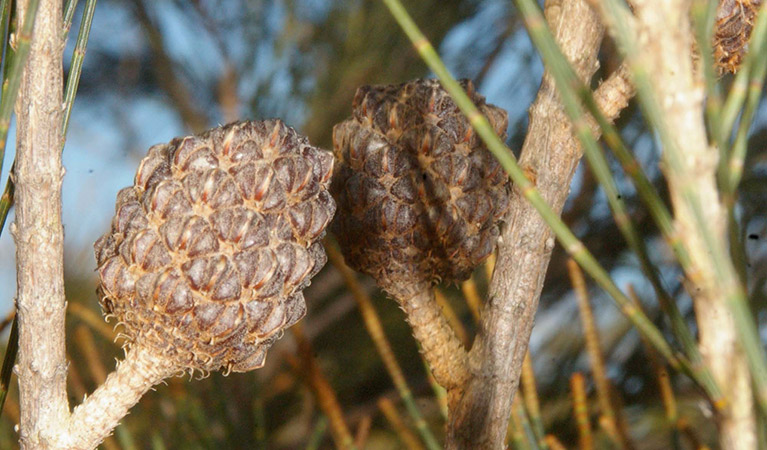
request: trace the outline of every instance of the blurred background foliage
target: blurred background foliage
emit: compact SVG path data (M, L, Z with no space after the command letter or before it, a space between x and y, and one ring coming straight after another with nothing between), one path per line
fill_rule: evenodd
M363 84L398 83L430 74L383 4L376 0L99 0L64 154L64 220L66 233L70 403L75 404L103 380L121 354L110 325L104 325L97 303L92 243L109 225L117 190L130 184L137 164L150 145L235 120L279 117L305 134L316 145L330 149L332 127L350 114L354 89ZM364 325L351 291L336 267L329 263L305 294L309 310L300 335L289 333L272 348L265 368L248 374L216 375L200 380L172 379L142 399L102 448L111 449L332 448L326 413L317 400L316 368L327 381L360 448L419 448L395 425L398 417L413 434L417 426L408 415ZM409 1L403 2L456 77L471 78L488 101L509 110L509 147L519 150L527 127L527 109L536 93L543 69L510 0ZM715 447L715 425L703 396L684 375L662 373L642 346L638 335L600 290L592 290L590 299L599 341L608 377L614 388L613 403L627 431L626 448L657 449ZM564 253L558 248L552 258L530 347L543 427L570 448L579 444L578 426L572 408L571 377L583 372L595 448L607 447L610 441L597 422L601 413L595 393L593 357L585 351L583 328ZM563 217L621 286L633 285L645 309L671 340L668 323L662 322L653 293L614 223L604 195L587 169L579 168ZM755 315L761 323L765 318L767 166L764 151L767 138L767 112L762 101L753 127L738 211L749 264L749 290ZM371 298L429 430L441 441L444 424L439 402L401 312L366 278L357 278ZM680 283L681 274L617 162L611 162L624 198L666 285L693 324L691 303ZM637 108L632 105L618 121L624 138L660 191L664 192L654 137L646 131ZM440 287L470 340L477 327L466 299L475 287L481 299L488 283L487 271L481 267L468 285ZM14 250L10 232L0 238L0 306L10 314L14 289ZM0 448L17 448L18 402L14 383L0 421ZM618 65L610 42L604 44L597 82ZM512 421L511 434L531 434L533 426L522 417ZM75 43L70 39L64 61L69 60ZM298 349L296 336L312 346ZM80 4L72 29L79 27Z

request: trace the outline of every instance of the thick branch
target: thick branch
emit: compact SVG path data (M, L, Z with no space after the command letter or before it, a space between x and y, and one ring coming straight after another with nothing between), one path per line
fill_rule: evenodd
M452 416L449 429L448 448L471 448L494 449L502 447L512 401L518 385L519 377L546 271L555 242L551 233L534 208L525 201L521 192L512 193L512 208L498 245L498 259L479 333L470 354L471 378L458 408ZM538 189L555 211L560 213L568 194L571 180L582 153L556 94L552 76L545 74L537 99L530 110L530 124L520 159L520 165L534 175ZM558 43L582 80L588 81L597 69L596 56L602 36L602 28L595 15L585 2L573 1L546 3L546 15L555 32ZM596 91L595 97L608 118L614 119L633 94L624 69L620 69ZM598 131L592 120L592 130Z
M47 449L56 436L66 425L68 406L66 394L65 321L65 301L63 277L63 232L61 220L61 187L63 172L61 163L62 81L62 12L60 0L42 0L39 6L26 67L23 74L17 106L17 157L15 169L16 194L16 219L14 233L17 249L17 292L19 327L19 357L16 371L19 380L21 413L20 428L20 444L23 449ZM27 1L19 1L17 17L24 17Z
M726 303L729 294L738 290L738 280L734 270L716 266L712 254L727 255L726 212L718 193L716 177L718 151L708 143L703 110L704 84L696 74L693 65L693 37L689 17L689 2L682 0L668 0L660 2L636 0L635 7L639 35L643 37L638 62L648 72L660 109L659 123L667 130L663 155L678 235L690 256L691 267L686 274L696 289L691 289L698 323L701 354L727 398L727 404L720 417L720 445L725 450L756 448L756 423L753 405L753 395L748 364L739 342L735 321ZM706 241L704 227L713 238L714 249ZM694 210L696 202L700 211Z

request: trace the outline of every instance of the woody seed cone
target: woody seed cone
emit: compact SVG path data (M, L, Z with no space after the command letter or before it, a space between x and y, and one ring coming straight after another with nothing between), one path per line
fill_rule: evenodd
M397 298L407 297L439 280L464 280L476 266L492 252L499 232L499 221L508 209L509 179L496 160L484 145L449 95L436 80L417 80L399 85L361 87L355 95L352 117L334 127L334 151L337 161L332 190L338 203L339 213L333 226L348 264L358 270L372 275L383 288ZM485 98L476 93L471 82L466 80L461 83L475 104L500 136L504 137L508 121L506 111L485 102Z
M300 319L306 311L302 291L327 260L319 241L335 211L335 203L327 191L333 167L332 155L317 148L279 120L240 122L213 129L200 135L174 139L170 143L152 146L137 170L134 185L119 191L111 229L96 242L95 251L100 279L99 293L104 311L118 320L130 345L140 345L173 362L179 370L215 371L222 368L242 372L263 366L267 350L286 328Z

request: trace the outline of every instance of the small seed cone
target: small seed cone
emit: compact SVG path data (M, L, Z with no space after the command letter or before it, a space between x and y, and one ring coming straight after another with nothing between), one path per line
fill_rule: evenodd
M269 346L306 312L302 291L327 260L320 241L336 207L328 191L333 165L332 155L315 147L278 119L259 122L239 122L152 147L138 168L134 185L119 191L111 229L96 242L95 251L100 279L99 294L104 311L119 322L130 346L139 345L172 362L177 371L213 371L221 369L242 372L263 366Z
M451 392L451 399L456 400L468 375L467 353L439 309L430 288L438 281L459 281L467 278L477 265L492 252L499 232L499 224L509 205L510 182L499 164L481 141L449 95L436 80L419 80L395 86L366 86L358 89L354 100L353 117L335 126L333 138L337 165L332 187L340 211L332 227L350 267L374 277L380 286L400 303L437 381ZM485 103L484 98L475 92L471 81L462 81L463 87L500 136L504 137L508 121L506 111Z
M456 281L466 279L473 269L492 252L499 232L499 222L508 209L509 179L498 163L481 141L449 95L436 80L419 80L395 86L366 86L358 89L354 100L353 117L335 126L333 139L337 166L332 188L340 213L332 226L349 266L375 277L382 289L399 298L427 288L437 281ZM471 82L466 80L461 83L474 102L500 136L505 137L508 121L506 111L485 103L484 98L475 92Z

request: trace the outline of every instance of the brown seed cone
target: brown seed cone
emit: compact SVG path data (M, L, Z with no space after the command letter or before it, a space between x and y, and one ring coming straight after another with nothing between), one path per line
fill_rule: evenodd
M335 155L338 161L332 187L340 212L332 226L348 264L355 269L372 275L383 288L397 298L409 297L439 280L463 280L493 250L498 233L499 222L508 209L509 179L496 160L481 141L449 95L436 80L418 80L394 86L365 86L358 89L354 99L353 117L335 126L333 135ZM505 137L508 120L505 110L485 103L484 97L476 93L471 82L464 79L462 85L499 135Z
M732 72L737 72L741 65L746 52L757 12L763 3L763 0L720 0L717 12L713 44L715 62L721 71Z
M99 294L104 311L119 321L130 345L143 345L174 361L179 370L211 371L221 369L243 372L263 366L268 348L284 329L299 320L306 312L302 291L327 260L320 241L335 211L335 203L327 191L333 167L332 155L317 148L279 120L259 122L240 122L213 129L200 135L174 139L170 143L153 146L139 166L133 186L119 191L111 229L94 244L100 279Z

